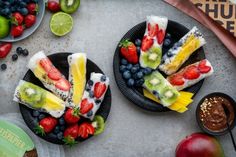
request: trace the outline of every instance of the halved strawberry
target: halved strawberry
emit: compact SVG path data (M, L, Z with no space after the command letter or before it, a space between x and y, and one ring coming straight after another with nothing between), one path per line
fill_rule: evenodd
M188 67L187 67L184 72L183 76L185 76L183 77L190 80L197 79L200 75L200 73L197 67L198 66L193 65Z
M153 39L147 36L144 36L142 42L142 46L141 47L142 51L146 51L150 48L151 48L154 42Z
M94 96L98 99L103 95L106 90L107 86L106 88L106 84L99 82L97 82L94 87Z
M159 28L158 24L152 25L149 23L148 24L148 35L151 37L155 37L157 34L159 30Z
M207 61L205 60L203 60L199 63L198 68L201 73L208 73L211 69L211 67L206 65Z
M89 112L93 107L93 103L91 103L87 100L89 99L86 99L86 98L82 100L81 103L80 112L81 114L85 114Z
M169 80L172 85L176 85L179 86L184 84L185 82L183 76L180 74L176 74L178 75L174 75L169 78Z
M41 59L39 63L40 63L40 64L47 73L50 71L53 66L51 61L47 58L43 58L45 59Z
M54 67L52 68L51 69L48 73L48 77L53 80L57 80L56 81L60 79L62 76L62 74Z
M157 38L158 44L162 44L165 37L165 31L161 29L160 29L158 33L157 34Z
M69 91L69 90L71 86L70 84L65 78L61 78L61 79L57 81L55 85L56 87L57 88L64 91Z
M95 128L92 126L93 125L87 122L82 123L79 127L78 136L79 136L85 139L86 137L87 139L89 135L93 135L95 131Z

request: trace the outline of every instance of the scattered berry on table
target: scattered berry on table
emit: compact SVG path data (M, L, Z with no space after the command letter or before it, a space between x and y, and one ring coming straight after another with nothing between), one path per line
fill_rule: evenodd
M24 57L25 56L28 56L29 52L27 49L24 49L22 53Z
M32 114L34 117L38 117L40 114L40 112L36 110L33 110Z
M16 61L18 59L18 55L17 54L13 54L12 57L12 61Z
M140 39L136 39L135 41L135 45L140 47L142 42Z
M23 51L22 47L17 47L16 52L19 56L20 55L24 52Z
M5 64L1 64L1 70L3 71L7 69L7 65Z

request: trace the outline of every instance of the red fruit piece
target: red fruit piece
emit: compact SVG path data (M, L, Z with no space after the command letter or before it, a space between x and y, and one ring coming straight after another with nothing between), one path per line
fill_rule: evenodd
M149 23L148 24L148 35L151 37L155 37L157 34L159 30L159 28L158 24L152 25Z
M199 71L202 73L208 73L211 69L211 67L206 65L207 61L206 60L202 60L202 62L201 60L198 66Z
M69 82L64 78L62 77L61 79L57 81L55 85L56 87L57 88L63 91L69 91L69 90L71 86Z
M27 7L29 14L35 15L38 11L38 5L35 3L29 3L27 6Z
M8 55L12 48L12 44L10 43L1 43L0 46L0 58L4 58Z
M170 83L173 85L181 86L182 85L185 83L183 76L180 74L176 74L178 75L174 75L169 78Z
M89 112L93 107L93 103L89 103L88 98L87 100L86 98L82 100L80 108L80 112L81 114L85 114Z
M98 99L103 95L106 90L107 86L106 88L106 84L99 82L97 82L94 87L94 96Z
M13 26L11 30L11 34L13 37L17 37L22 35L24 30L24 27L21 25L17 25L19 26Z
M138 63L138 56L136 47L133 43L128 40L123 40L122 42L121 40L119 47L121 47L121 50L120 50L123 57L127 59L130 63L134 63L134 64Z
M86 137L87 139L89 135L93 135L95 131L95 128L92 126L93 125L87 122L82 123L79 127L78 136L79 136L85 139Z
M75 139L78 137L79 134L78 130L79 132L79 128L78 124L73 124L75 125L70 126L67 128L66 129L64 132L64 137L63 142L64 140L65 144L72 145L76 143Z
M57 80L56 81L62 78L62 74L54 67L52 68L51 69L48 73L48 77L53 80Z
M44 133L48 133L50 132L54 129L57 124L57 119L52 117L45 117L47 118L43 118L42 121L41 119L38 125L35 129L35 130L37 134L41 134L42 136L46 134Z
M161 31L160 29L158 33L157 34L157 38L158 44L162 44L165 37L165 31L161 29Z
M47 4L48 11L49 10L52 12L57 12L61 10L60 8L60 4L54 0L49 0Z
M192 79L197 79L200 75L200 73L197 67L198 66L193 65L188 67L185 69L185 70L183 75L185 79L194 80Z
M11 19L13 20L11 20L13 24L18 25L22 25L22 24L24 20L23 14L22 16L19 12L16 12L12 14L12 18Z
M151 48L154 42L153 39L147 36L144 36L142 42L142 46L141 47L142 51L146 51L150 48Z
M40 63L40 64L47 73L51 70L53 66L51 62L48 58L43 58L45 59L41 59L39 63Z
M36 21L36 16L34 15L26 15L25 20L24 18L25 26L28 28L34 25Z
M76 123L80 120L79 113L79 109L78 108L76 109L69 108L65 113L64 116L65 121L70 124Z

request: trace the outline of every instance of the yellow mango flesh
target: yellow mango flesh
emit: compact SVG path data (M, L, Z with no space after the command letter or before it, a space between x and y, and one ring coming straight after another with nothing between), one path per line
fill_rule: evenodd
M47 111L62 110L64 109L64 104L63 106L64 101L59 98L51 93L49 92L46 93L45 101L45 105L44 105L41 107L47 110Z

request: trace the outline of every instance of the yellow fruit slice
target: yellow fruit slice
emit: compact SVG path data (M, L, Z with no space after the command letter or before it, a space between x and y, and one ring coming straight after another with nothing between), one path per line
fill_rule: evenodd
M64 101L59 98L51 93L49 92L46 93L45 102L45 106L44 104L42 108L47 109L45 110L50 111L63 110L64 109L64 105L61 104L64 104Z

